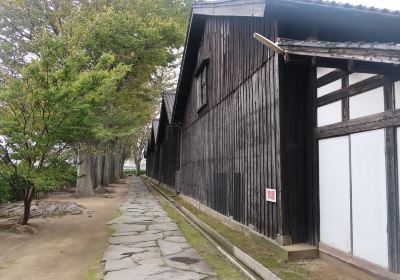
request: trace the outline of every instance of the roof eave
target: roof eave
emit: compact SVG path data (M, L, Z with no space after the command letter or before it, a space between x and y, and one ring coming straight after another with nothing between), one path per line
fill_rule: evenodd
M234 16L257 17L263 17L265 9L265 0L232 0L230 1L222 1L206 2L199 4L193 4L193 14L197 15L218 16Z
M338 42L312 41L301 41L295 40L279 39L278 44L286 53L291 54L307 56L331 58L336 59L356 60L359 61L385 63L399 65L400 63L400 46L389 43L385 44L381 43L375 43L377 44L359 42L359 43L348 42L344 43Z

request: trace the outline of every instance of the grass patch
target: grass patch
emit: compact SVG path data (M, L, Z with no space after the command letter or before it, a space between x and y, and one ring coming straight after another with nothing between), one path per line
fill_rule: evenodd
M182 199L169 189L161 185L162 186L158 186L161 191L173 199L192 213L198 218L207 224L221 235L230 241L235 245L248 254L260 263L272 271L283 280L296 280L319 279L317 275L307 269L305 264L294 262L285 262L273 246L266 240L253 234L247 234L233 229L222 223L217 219L200 211L191 204Z
M107 225L107 234L110 238L115 232L115 230L112 225Z
M185 237L190 245L202 256L209 265L213 267L218 276L219 279L226 280L236 280L247 279L247 277L227 260L214 246L214 245L201 235L201 233L191 225L172 207L164 200L162 199L158 199L160 203L163 208L168 214L170 218L174 220L177 224L181 232ZM155 197L160 198L160 195L154 191Z
M120 209L117 209L113 216L113 219L115 219L121 216L121 212Z
M115 230L112 225L107 225L107 228L106 228L108 236L112 237L111 236L115 233ZM117 209L114 214L112 219L115 219L121 216L121 212L120 209Z
M97 276L96 272L93 268L89 268L89 269L86 274L85 279L88 280L97 280Z
M87 270L85 275L84 278L86 280L93 280L102 279L102 270L100 266L101 256L98 256L93 259L92 263Z

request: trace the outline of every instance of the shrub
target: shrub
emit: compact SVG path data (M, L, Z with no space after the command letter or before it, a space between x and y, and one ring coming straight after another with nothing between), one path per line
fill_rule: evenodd
M26 180L20 176L10 172L2 172L0 175L0 203L8 202L11 201L15 201L23 199L23 190L15 187L14 186L22 184L26 182Z
M125 169L123 175L125 176L129 176L136 175L136 170L134 169ZM141 175L145 175L146 173L146 171L144 170L140 170L139 174Z
M8 184L7 180L3 179L4 178L0 177L0 203L2 203L7 202L12 200L12 189L10 185Z
M131 175L135 174L135 169L126 169L122 171L124 172L123 173L124 177L129 176L133 176Z

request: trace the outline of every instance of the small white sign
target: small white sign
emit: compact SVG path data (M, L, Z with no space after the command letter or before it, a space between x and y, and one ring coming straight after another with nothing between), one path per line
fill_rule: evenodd
M276 189L272 189L266 188L266 200L270 202L276 203Z

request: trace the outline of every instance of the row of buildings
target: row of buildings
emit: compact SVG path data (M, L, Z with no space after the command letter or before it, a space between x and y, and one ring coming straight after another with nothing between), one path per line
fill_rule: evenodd
M151 135L146 151L147 175L178 190L208 207L251 228L283 245L305 243L315 246L322 252L394 277L400 273L400 206L398 144L400 140L400 32L400 13L391 11L316 0L236 0L198 3L193 5L179 79L176 92L163 94L160 118L153 121ZM254 33L258 33L276 43L283 52L274 50L254 39Z

